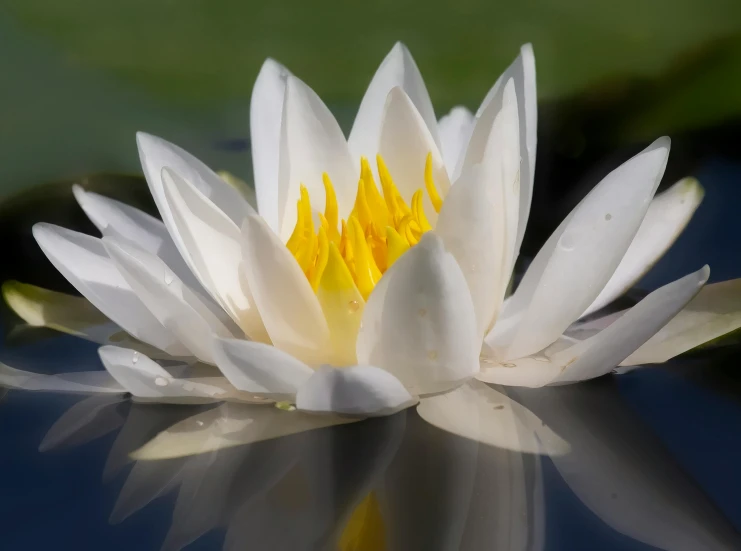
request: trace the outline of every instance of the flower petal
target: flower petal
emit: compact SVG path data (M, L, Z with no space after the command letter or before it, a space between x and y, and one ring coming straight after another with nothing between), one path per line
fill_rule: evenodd
M172 219L173 227L183 245L184 256L203 285L249 337L255 340L263 341L267 339L264 327L250 294L249 286L245 284L241 274L242 258L240 228L189 182L169 168L164 168L162 178L165 202Z
M666 252L683 231L703 199L704 191L698 181L693 178L685 178L654 198L636 235L616 270L600 294L583 314L585 316L600 309L610 303L631 288Z
M162 325L169 329L197 358L208 363L213 363L211 342L214 336L228 337L233 335L232 331L211 313L204 298L189 288L156 256L120 238L104 237L103 242L110 257L116 265L119 272Z
M268 334L274 346L311 365L321 364L329 352L329 330L318 300L308 280L295 259L278 237L258 215L251 215L246 218L242 228L242 239L245 275Z
M487 338L487 343L508 359L522 357L539 351L557 339L571 323L575 321L594 300L613 274L637 232L664 171L669 151L669 138L662 138L606 176L572 211L544 245L534 259L507 307L505 316L523 316L509 334L495 333Z
M366 416L379 416L388 415L410 406L416 402L399 380L390 373L377 367L361 365L337 369L325 365L316 372L311 377L299 390L296 396L296 406L298 410L320 413L331 413Z
M189 380L175 378L172 374L146 356L130 349L113 346L104 346L97 350L104 366L113 378L130 393L137 398L154 399L170 402L196 403L219 401L225 393L223 388Z
M710 269L706 266L700 270L654 291L606 328L598 334L552 356L552 361L565 367L551 383L563 384L593 378L609 372L647 341L671 320L698 294L710 275Z
M474 120L474 116L466 107L460 106L455 106L448 114L441 117L438 123L438 129L442 153L445 165L451 177L453 172L465 150L470 136L473 129Z
M310 367L288 354L273 346L237 339L215 339L213 343L213 353L217 366L235 388L255 394L266 394L277 399L295 395L301 385L305 383L314 372Z
M389 93L383 114L378 150L382 156L391 175L402 197L409 203L417 190L425 189L425 165L428 154L432 153L432 172L434 181L443 198L451 187L442 156L425 121L406 92L401 87L393 87ZM428 195L424 194L424 210L433 225L436 213Z
M75 404L59 417L45 435L39 446L39 451L42 452L85 444L121 428L127 418L119 412L117 406L127 400L127 396L104 394L86 397Z
M232 447L244 445L325 427L358 421L354 418L329 415L311 415L296 411L284 411L275 407L247 405L224 404L219 407L196 415L174 425L131 454L135 460L153 460L174 458L210 452Z
M271 59L267 59L263 64L253 89L250 106L250 129L255 191L259 213L273 230L278 232L280 207L279 200L279 164L281 123L287 79L291 74L285 67Z
M350 155L342 130L332 114L316 93L298 78L290 76L287 81L283 111L280 141L279 197L280 235L284 242L290 237L297 220L296 205L300 197L300 184L305 185L312 200L313 209L322 212L325 206L325 191L322 175L326 172L334 184L340 218L346 217L353 207L359 173Z
M110 198L88 191L78 185L73 185L73 192L77 201L88 217L104 236L119 236L135 243L142 248L158 256L182 279L190 286L198 285L197 280L192 273L183 259L163 222L138 209Z
M403 255L383 276L371 294L365 308L357 345L358 363L377 366L388 371L398 378L411 393L419 395L453 388L477 372L480 347L474 308L465 278L453 256L445 251L441 240L432 232L426 232L418 244Z
M194 186L202 194L206 197L233 222L239 225L246 214L254 211L245 198L233 187L227 183L198 159L181 148L158 137L141 132L137 132L137 142L141 164L151 192L163 220L178 248L183 254L182 243L178 238L177 232L173 230L172 217L165 199L162 178L162 168L169 167Z
M517 236L515 242L515 257L519 251L527 224L532 197L535 167L537 136L537 103L535 61L531 43L521 47L519 56L498 79L485 98L476 114L476 120L465 155L461 155L459 165L455 171L456 176L462 173L464 167L474 159L480 157L486 145L488 135L494 119L501 109L504 89L509 80L513 80L518 101L519 141L519 153L522 158L520 169L519 206L518 211Z
M544 356L528 357L511 360L501 363L482 356L479 372L475 378L486 383L509 386L536 388L543 387L552 381L561 371L563 367Z
M504 271L505 253L502 243L505 239L505 230L503 217L492 214L495 210L497 191L501 197L501 185L496 186L478 166L462 175L450 191L444 202L434 231L441 239L447 251L451 253L460 267L466 279L475 310L480 339L488 331L502 303L503 291L507 284Z
M348 144L356 164L362 155L372 160L378 151L381 132L380 124L389 92L393 87L399 87L407 94L421 116L434 142L440 144L437 133L437 125L433 107L421 74L411 54L404 44L397 42L378 68L362 100L348 139Z
M84 393L98 393L121 394L128 392L110 374L104 371L97 371L75 372L52 375L48 375L15 369L3 363L0 363L0 386L12 389L31 391Z
M489 445L518 452L557 455L568 453L570 445L557 435L542 421L530 411L498 390L478 381L472 380L449 392L423 398L417 408L417 412L425 421L445 431Z
M741 278L705 286L691 302L649 340L623 361L620 365L627 366L664 362L677 355L741 327Z
M84 296L105 315L133 336L174 356L189 356L189 352L178 339L155 318L126 282L110 259L100 239L45 223L38 223L33 228L33 234L40 247L59 272Z

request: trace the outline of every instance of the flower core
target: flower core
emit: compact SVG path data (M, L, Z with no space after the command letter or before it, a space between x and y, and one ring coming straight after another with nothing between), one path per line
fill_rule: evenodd
M321 294L322 290L329 291L355 286L365 301L384 272L408 249L418 243L422 235L432 229L423 209L423 190L419 189L412 195L411 206L404 201L391 176L381 155L377 155L377 165L381 188L380 193L367 158L361 158L360 176L354 207L346 220L339 221L337 200L333 185L328 175L323 173L325 192L325 213L317 213L319 228L316 232L314 217L307 189L302 184L300 198L297 204L297 223L286 245L297 261L317 294ZM428 153L424 169L425 188L435 211L439 212L443 202L436 188L432 173L432 154Z

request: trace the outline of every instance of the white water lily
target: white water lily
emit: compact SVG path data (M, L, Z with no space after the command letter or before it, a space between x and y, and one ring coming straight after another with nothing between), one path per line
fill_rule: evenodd
M527 224L534 180L537 118L534 57L529 44L492 87L475 116L460 106L437 122L420 72L406 48L397 43L381 65L366 92L348 140L327 107L309 87L273 60L266 61L258 77L250 106L257 210L234 188L195 157L167 141L141 132L137 138L142 167L162 220L77 187L74 196L104 237L97 238L47 224L36 224L33 235L48 258L91 304L119 327L118 340L135 343L136 351L115 346L110 330L98 340L76 324L74 332L108 345L101 349L102 362L122 389L141 399L171 401L282 400L310 412L380 416L409 406L421 397L451 390L474 377L493 383L529 386L574 382L607 373L630 356L668 358L741 325L741 308L723 312L721 324L710 311L703 330L695 335L679 322L684 339L649 340L695 297L709 277L708 267L657 290L624 315L588 325L573 325L579 318L608 304L636 282L676 239L703 197L698 183L686 179L654 199L669 153L669 139L661 138L605 177L568 216L539 252L512 297L504 300ZM44 316L61 310L40 308L16 285L4 293L17 312L39 325L67 325ZM217 365L211 374L175 373L149 358ZM663 349L654 356L646 347Z

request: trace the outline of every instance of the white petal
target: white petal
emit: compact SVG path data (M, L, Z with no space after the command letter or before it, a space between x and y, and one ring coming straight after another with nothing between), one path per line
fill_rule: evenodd
M77 290L105 315L133 336L174 356L188 356L189 352L170 331L165 328L151 313L121 276L108 256L100 239L45 223L39 223L34 226L33 233L38 244L52 263Z
M73 185L73 191L75 198L88 217L103 235L122 237L135 243L142 248L158 256L182 279L189 285L197 285L197 280L187 266L167 230L163 222L134 207L96 193L85 191L80 185Z
M281 398L295 395L301 385L305 383L314 372L307 365L273 346L238 339L216 339L213 344L214 356L217 365L234 387L241 390L257 394L265 394Z
M693 178L685 178L654 198L636 235L615 272L600 294L584 313L585 316L600 309L613 301L633 286L666 252L683 231L703 199L704 191L698 181Z
M677 355L741 327L741 278L705 286L693 300L654 336L622 362L621 365L628 366L664 362Z
M551 360L566 367L552 382L562 384L596 377L607 373L646 342L672 319L689 302L698 294L710 275L710 269L706 266L701 270L660 288L652 292L622 316L598 334L554 355Z
M323 427L356 422L357 418L328 415L316 415L306 414L299 411L286 411L270 406L255 406L224 404L222 406L194 416L174 425L131 454L136 460L153 460L173 458L209 452L281 437Z
M99 393L122 394L127 391L105 371L72 372L63 374L49 375L19 370L0 362L0 386L12 389L36 391L84 393Z
M211 313L204 298L186 286L159 258L129 242L117 238L104 237L103 242L110 257L116 265L119 271L156 318L178 338L194 355L204 362L213 363L211 342L214 336L228 337L233 335L229 328Z
M333 115L313 90L295 76L288 77L283 110L280 144L279 193L280 235L284 242L290 237L297 220L296 205L300 195L300 184L306 186L311 198L313 209L323 212L325 206L322 174L326 172L334 184L340 217L347 217L353 206L359 175L359 165L356 167L350 155L344 135Z
M425 190L425 165L428 154L432 152L433 168L433 177L442 197L446 195L450 187L450 183L443 159L430 131L408 95L398 86L389 91L383 114L379 145L379 152L383 157L387 167L403 199L409 203L416 190ZM434 226L435 212L429 198L425 193L424 198L424 209Z
M119 428L125 423L125 416L118 410L117 406L128 398L122 395L92 395L91 396L79 401L61 415L47 433L39 446L39 451L43 452L64 447L72 447L90 442Z
M441 239L447 251L451 253L460 267L466 279L476 314L479 337L483 338L500 307L503 297L503 290L507 284L504 275L505 250L502 244L505 238L505 230L502 217L494 215L496 200L496 186L491 186L491 181L479 166L463 174L446 198L442 208L434 231Z
M271 340L275 346L310 365L320 364L329 353L329 330L318 300L308 280L295 259L279 238L258 215L246 217L242 230L242 239L245 263L245 273L256 304Z
M474 308L464 275L452 255L446 252L440 238L428 231L418 244L403 255L383 276L371 294L364 310L363 319L357 343L358 363L377 366L395 375L411 393L419 395L453 388L477 372L480 347Z
M460 157L464 153L471 133L473 128L474 116L466 107L460 106L456 106L446 115L442 117L438 122L438 129L442 153L446 167L450 176L458 164Z
M189 182L168 168L164 168L162 176L165 200L172 218L173 226L184 246L185 258L202 284L250 338L257 340L266 340L265 330L241 272L242 260L240 228Z
M545 386L558 376L563 367L544 356L538 356L509 360L501 363L482 356L479 373L475 376L478 380L488 383L506 386L537 388Z
M253 89L250 106L250 127L252 156L254 171L254 181L258 210L260 214L274 231L279 232L279 206L278 189L281 121L287 80L291 74L285 67L271 59L267 59L263 64Z
M437 136L437 125L432 104L420 72L408 49L398 41L382 62L371 82L362 100L347 142L355 162L359 162L360 157L364 156L372 160L378 151L381 132L380 124L383 114L387 96L392 88L399 87L408 95L420 114L434 141L439 146L440 142Z
M182 243L173 229L171 214L165 200L162 178L162 168L169 167L193 185L238 226L246 214L254 211L245 198L233 187L227 183L198 159L181 148L160 138L141 132L137 132L137 142L141 164L151 192L165 224L170 232L174 241L183 255Z
M300 410L321 413L333 413L353 415L372 416L388 415L410 406L416 402L398 379L388 372L376 367L368 366L355 366L336 369L325 365L317 371L313 375L299 390L296 396L296 407Z
M572 211L541 249L529 268L507 307L506 314L523 317L511 335L487 339L488 344L500 350L509 345L502 353L505 358L517 358L538 352L557 339L564 331L594 300L612 275L637 232L665 168L669 150L669 139L663 137L606 176Z
M519 452L558 455L569 452L569 444L557 435L542 421L529 410L499 391L479 381L470 381L447 393L423 398L416 410L424 420L437 427L454 434L493 446Z
M522 161L520 168L519 209L517 229L517 237L515 241L515 257L520 249L529 215L534 179L537 137L537 101L534 53L530 44L522 45L519 55L506 71L502 74L488 93L476 114L476 121L466 154L461 156L459 165L455 171L456 175L461 174L469 158L480 156L486 142L485 137L488 133L494 118L500 110L504 90L508 80L513 79L518 102L519 138L519 148Z
M219 400L225 393L222 388L198 382L174 378L172 374L144 355L132 350L113 346L104 346L99 349L99 355L104 366L113 378L130 393L136 398L155 399L170 402L197 403Z

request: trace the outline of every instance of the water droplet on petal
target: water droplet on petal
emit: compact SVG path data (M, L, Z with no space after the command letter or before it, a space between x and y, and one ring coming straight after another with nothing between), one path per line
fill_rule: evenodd
M196 423L198 426L203 426L204 424L204 422L200 420L197 420Z
M187 392L191 392L195 390L195 388L193 384L189 383L185 383L183 386L183 390Z
M612 219L612 215L609 213L608 212L605 216L605 220L608 221L610 221Z
M136 351L134 351L132 357L132 363L135 364L138 362L139 357L139 353Z
M172 273L168 270L165 270L164 276L164 280L165 284L169 286L173 281L174 277Z
M431 360L435 361L438 357L438 352L434 350L432 350L427 353L427 357Z
M351 300L348 304L348 310L352 313L357 312L360 306L360 305L359 301L355 300Z
M512 368L516 367L516 364L512 363L503 363L502 365L503 367Z
M276 402L275 407L281 410L286 411L293 411L296 409L294 405L289 402L285 401L281 401L283 402Z
M158 377L155 379L155 383L158 387L159 386L163 387L168 385L168 381L166 378L162 377Z

